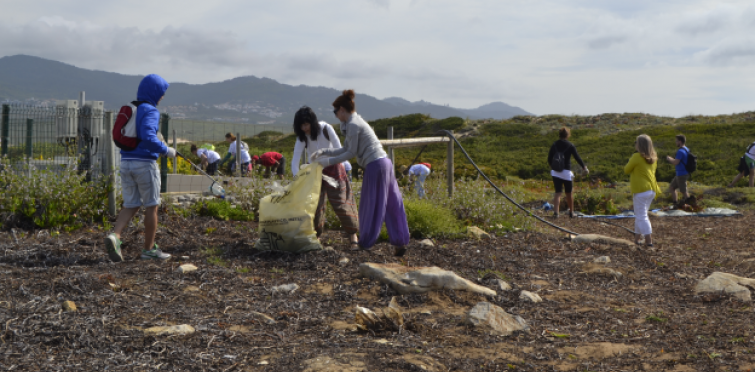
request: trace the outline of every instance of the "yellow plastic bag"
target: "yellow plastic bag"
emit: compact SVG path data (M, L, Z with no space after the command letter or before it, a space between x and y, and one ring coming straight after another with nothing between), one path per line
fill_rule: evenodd
M260 238L254 247L259 250L275 250L299 253L322 249L314 228L314 217L318 204L321 188L323 167L316 163L303 166L290 184L284 187L282 191L273 193L262 198L259 209L259 230Z

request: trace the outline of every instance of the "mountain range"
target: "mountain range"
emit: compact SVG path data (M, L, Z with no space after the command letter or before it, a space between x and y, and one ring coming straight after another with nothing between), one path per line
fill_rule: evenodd
M296 110L304 105L308 105L325 118L331 118L331 103L341 92L333 88L282 84L272 79L246 76L219 82L200 84L172 83L161 105L161 111L169 113L173 116L197 119L257 123L290 123ZM60 62L26 55L17 55L0 58L0 102L32 102L77 99L80 91L85 91L87 100L104 101L107 109L116 109L126 102L134 100L136 89L143 76L129 75L80 68ZM460 109L423 101L411 102L402 98L394 97L379 99L357 91L357 111L368 120L418 113L426 114L439 119L455 116L476 119L504 119L519 115L533 115L523 109L500 102L493 102L474 109Z

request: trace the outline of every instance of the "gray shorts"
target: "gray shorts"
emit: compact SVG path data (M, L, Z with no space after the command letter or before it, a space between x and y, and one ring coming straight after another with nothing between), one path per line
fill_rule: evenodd
M687 180L689 179L689 175L684 175L682 176L675 176L675 177L670 184L669 188L673 193L673 191L678 189L681 193L687 193Z
M123 200L123 207L128 208L149 207L161 204L160 193L161 183L160 172L156 161L147 162L145 161L122 160L120 170Z

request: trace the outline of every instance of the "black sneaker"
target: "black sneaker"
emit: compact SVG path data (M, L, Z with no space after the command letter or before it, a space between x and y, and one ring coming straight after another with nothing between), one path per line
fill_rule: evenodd
M559 218L559 214L558 212L554 212L553 214L553 218Z
M400 246L402 247L395 247L394 254L394 256L398 257L402 257L407 251L407 248L404 246Z

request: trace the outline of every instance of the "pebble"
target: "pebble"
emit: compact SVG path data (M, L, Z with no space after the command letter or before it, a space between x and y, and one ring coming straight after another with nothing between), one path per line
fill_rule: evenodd
M611 261L610 257L606 256L601 256L594 259L593 262L598 263L610 263Z
M186 273L195 271L198 269L195 265L191 264L182 264L184 265L180 265L176 270L177 272L182 273Z
M499 279L495 279L494 281L496 285L494 286L498 289L502 291L508 291L512 289L512 286L507 282L503 280Z
M347 265L350 261L349 258L345 257L342 257L339 261L339 265L343 266Z
M429 239L425 239L419 242L419 243L421 246L432 247L434 246L434 243Z
M538 303L543 301L541 297L538 294L522 290L519 297L521 300L528 301L534 303Z
M62 304L63 309L66 311L72 312L76 312L77 310L77 308L74 302L72 301L64 301Z
M298 284L292 283L290 284L286 284L277 286L272 288L273 293L274 292L285 293L292 293L298 289L300 289L299 288Z

